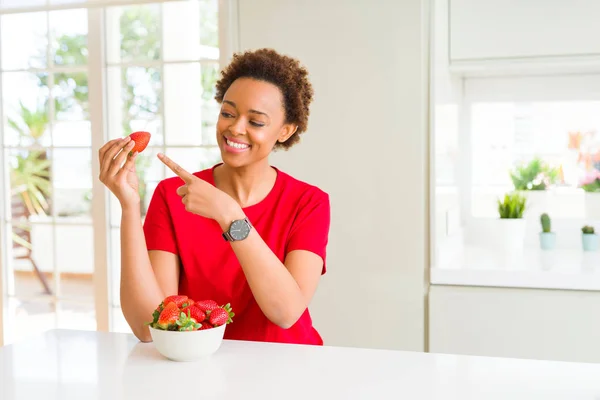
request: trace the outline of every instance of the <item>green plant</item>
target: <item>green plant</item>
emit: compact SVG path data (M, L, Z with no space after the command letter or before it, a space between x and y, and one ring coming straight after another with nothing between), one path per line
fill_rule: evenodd
M587 225L582 227L582 233L585 234L594 234L595 232L594 227Z
M551 167L539 158L535 158L528 163L518 166L509 173L515 190L545 190L549 186L556 183L558 181L559 169Z
M540 221L542 226L542 231L545 233L550 233L551 231L551 220L548 214L547 213L543 213L540 217Z
M12 194L20 196L30 215L34 215L38 214L45 215L49 209L49 205L47 199L50 195L50 191L51 187L49 177L50 160L45 159L45 151L34 150L29 152L25 155L20 154L15 157L16 165L12 168L11 173Z
M502 200L498 199L498 211L501 219L515 219L522 218L526 207L527 198L516 192L511 193L507 193Z

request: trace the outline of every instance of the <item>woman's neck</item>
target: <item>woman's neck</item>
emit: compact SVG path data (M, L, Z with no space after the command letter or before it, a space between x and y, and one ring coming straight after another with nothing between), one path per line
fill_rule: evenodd
M256 204L265 198L274 186L277 175L277 173L269 164L267 158L263 162L257 163L241 168L232 168L225 163L214 169L214 176L215 186L228 194L238 202L241 207L246 207Z

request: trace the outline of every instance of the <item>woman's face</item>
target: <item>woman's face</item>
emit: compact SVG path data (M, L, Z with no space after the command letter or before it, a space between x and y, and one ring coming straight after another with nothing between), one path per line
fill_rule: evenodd
M270 83L247 78L240 78L233 82L224 96L217 125L217 140L224 164L234 167L244 167L265 159L271 152L277 141L284 142L295 132L295 125L285 123L285 114L282 95L278 87Z

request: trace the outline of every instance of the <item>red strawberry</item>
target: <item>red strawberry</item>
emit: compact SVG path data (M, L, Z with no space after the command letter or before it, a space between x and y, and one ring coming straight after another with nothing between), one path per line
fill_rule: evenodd
M131 155L132 154L136 152L141 153L147 146L150 140L151 135L149 132L141 131L137 131L129 135L131 139L136 143L131 151Z
M232 318L235 314L231 310L230 304L228 304L222 307L220 307L215 309L211 311L209 317L209 321L212 325L216 326L220 326L227 323L227 324L232 322Z
M206 319L206 313L196 306L195 305L191 305L182 309L182 312L187 316L189 316L189 318L193 318L196 322L200 323Z
M219 308L219 306L215 301L211 300L201 300L203 301L199 301L195 302L195 305L205 312L215 310L213 309Z
M188 304L188 297L184 295L174 295L166 297L163 301L163 304L167 304L171 302L173 302L178 306L176 307L180 308L184 307L190 304Z
M201 326L199 330L203 330L208 329L214 328L213 327L209 322L205 321L201 323Z
M161 312L157 322L156 327L160 329L167 330L175 326L177 320L179 319L181 312L177 306L175 302L169 302L165 307L162 312Z

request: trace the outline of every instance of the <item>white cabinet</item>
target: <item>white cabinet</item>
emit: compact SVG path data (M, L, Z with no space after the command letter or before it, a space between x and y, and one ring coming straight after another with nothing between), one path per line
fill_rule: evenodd
M466 287L456 286L432 286L430 290L429 307L429 351L433 353L450 353L471 355L586 362L600 362L600 318L598 317L600 308L600 292L497 288Z
M596 0L449 0L449 51L451 62L471 62L491 60L529 60L533 58L548 59L556 58L561 59L572 57L600 57L600 1Z

